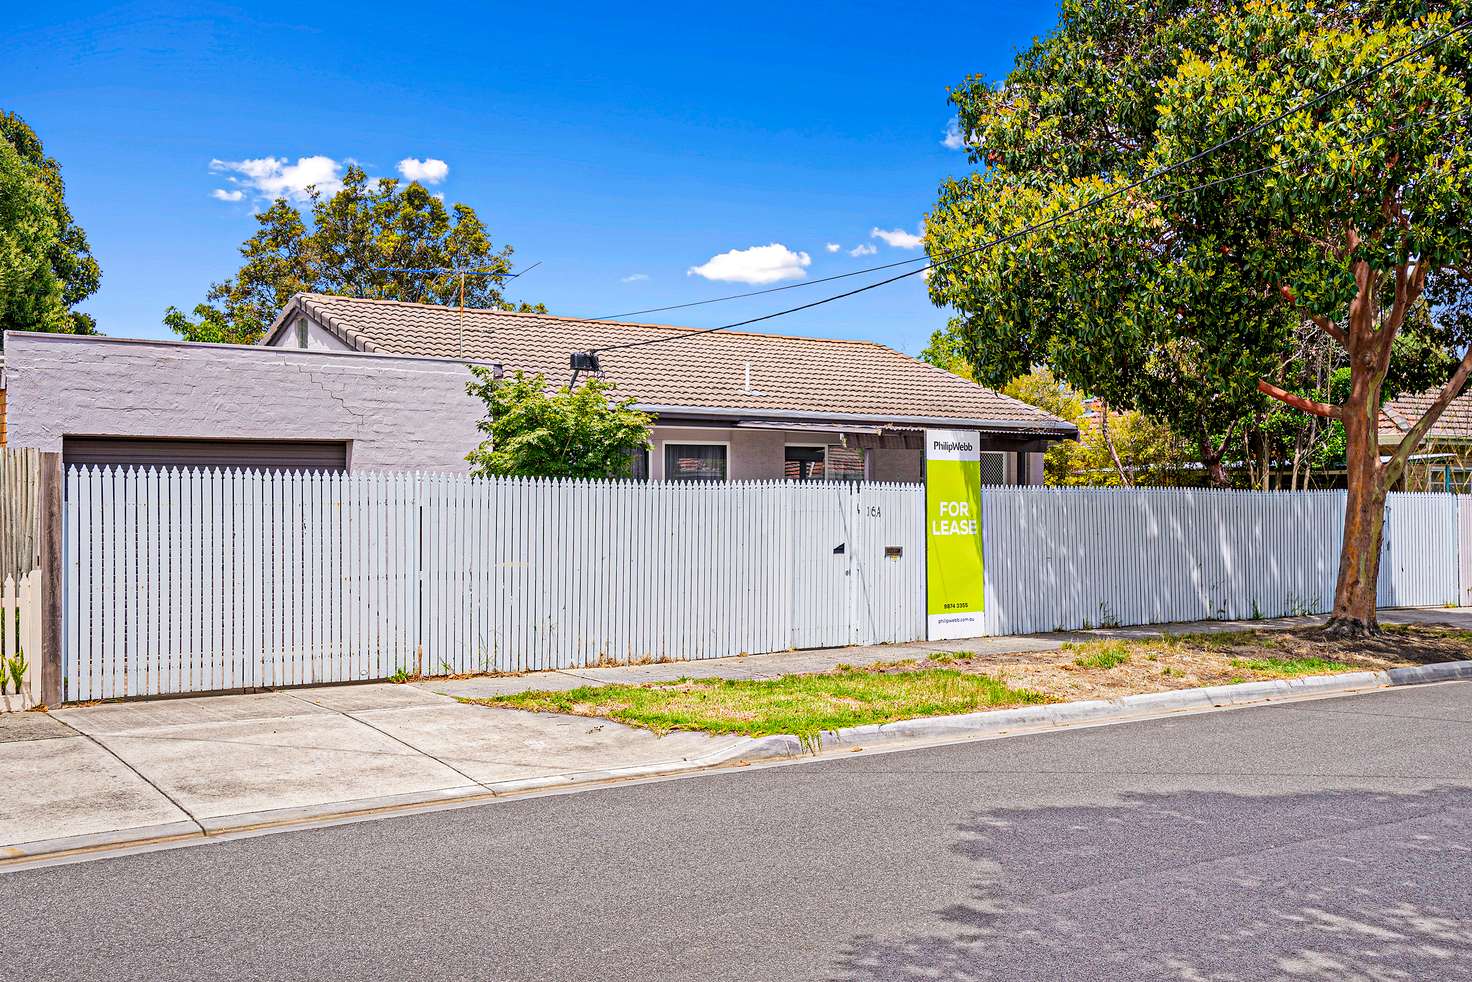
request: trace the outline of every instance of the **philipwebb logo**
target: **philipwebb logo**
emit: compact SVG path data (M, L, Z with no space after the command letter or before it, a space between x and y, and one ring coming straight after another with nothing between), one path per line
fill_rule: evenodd
M968 442L934 440L932 446L932 450L937 450L951 452L969 452L974 449L972 444Z

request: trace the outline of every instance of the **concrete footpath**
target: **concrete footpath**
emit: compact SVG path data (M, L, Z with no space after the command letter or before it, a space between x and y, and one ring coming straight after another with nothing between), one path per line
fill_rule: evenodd
M796 752L795 741L676 733L662 737L607 721L464 705L456 697L481 697L518 691L694 677L746 679L826 671L839 664L864 665L959 650L985 654L1055 650L1068 640L1312 624L1308 618L1263 622L1212 622L1017 638L997 638L768 654L695 662L428 681L405 685L381 683L97 705L0 716L0 862L143 841L165 841L566 786L679 772ZM1387 610L1384 621L1472 624L1472 610Z

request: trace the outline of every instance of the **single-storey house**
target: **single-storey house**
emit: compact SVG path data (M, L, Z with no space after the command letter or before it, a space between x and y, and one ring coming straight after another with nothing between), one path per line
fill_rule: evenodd
M1410 459L1399 489L1413 491L1446 491L1472 494L1472 392L1465 392L1450 403ZM1394 453L1407 433L1424 414L1441 390L1437 389L1396 398L1382 406L1379 427L1379 440L1382 456Z
M469 363L544 375L550 385L567 385L573 352L598 351L598 372L624 397L656 417L650 454L635 463L640 476L655 480L921 480L924 428L972 429L980 432L985 480L998 484L1042 484L1042 454L1051 442L1077 435L1070 423L876 343L745 332L702 332L685 328L309 294L292 298L259 346L208 345L166 341L7 333L5 379L9 444L59 451L73 464L188 465L344 470L465 471L485 406L465 392Z

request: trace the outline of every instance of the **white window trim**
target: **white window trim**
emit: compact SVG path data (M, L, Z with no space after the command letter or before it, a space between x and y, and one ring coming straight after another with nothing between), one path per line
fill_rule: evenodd
M668 438L659 440L660 483L672 481L666 471L666 460L665 447L669 445L682 446L720 446L725 448L726 454L726 476L719 482L708 483L728 483L732 481L731 468L732 461L731 448L731 441ZM671 483L703 483L696 481L683 481Z

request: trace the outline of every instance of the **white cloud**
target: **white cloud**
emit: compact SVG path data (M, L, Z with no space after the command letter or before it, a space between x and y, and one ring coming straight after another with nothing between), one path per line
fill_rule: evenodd
M742 250L732 250L715 256L702 265L690 267L686 275L698 275L709 280L753 284L766 284L788 279L800 279L806 276L805 270L812 262L807 252L794 252L778 242L764 246L755 246Z
M341 176L343 164L327 156L315 155L300 158L293 164L286 158L269 157L229 161L214 159L209 163L212 172L228 174L227 180L240 192L249 191L261 198L270 199L285 197L301 202L308 198L307 190L314 186L323 194L333 194L342 188Z
M406 158L398 162L397 169L402 177L410 181L417 181L424 184L438 184L447 178L449 168L445 161L435 158L428 158L421 160L413 158Z
M237 189L233 190L215 189L210 194L217 200L228 202L237 202L242 200L244 196L244 191Z
M923 244L922 236L899 229L885 230L876 227L871 230L871 238L879 238L891 247L906 249L917 249Z
M877 254L878 248L870 244L859 244L849 251L849 255L853 257L862 257Z
M953 118L948 121L942 142L942 146L952 150L959 150L965 148L965 142L960 131L958 119Z
M841 246L839 243L825 243L825 249L829 254L840 252Z
M647 274L641 273L635 273L621 278L620 282L625 283L630 283L646 281L650 278Z

